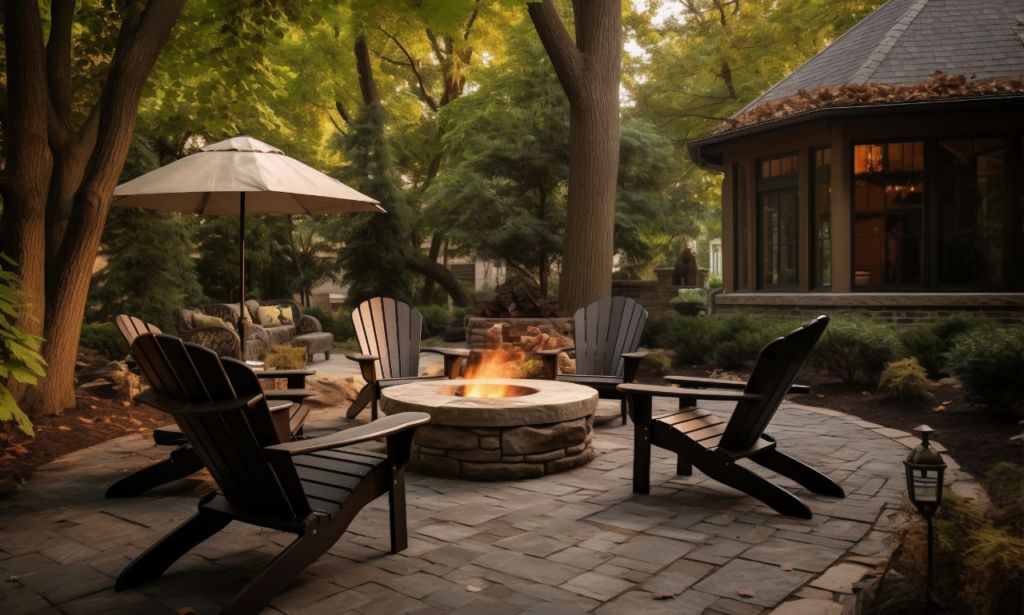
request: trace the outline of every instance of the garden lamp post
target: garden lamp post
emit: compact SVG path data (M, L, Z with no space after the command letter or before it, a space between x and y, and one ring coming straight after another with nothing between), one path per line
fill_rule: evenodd
M905 467L909 498L927 522L927 542L928 558L927 581L929 606L931 604L933 572L933 539L932 518L941 504L943 487L945 464L940 453L929 445L929 436L936 431L925 425L921 425L913 430L921 439L921 444L914 448L904 463Z

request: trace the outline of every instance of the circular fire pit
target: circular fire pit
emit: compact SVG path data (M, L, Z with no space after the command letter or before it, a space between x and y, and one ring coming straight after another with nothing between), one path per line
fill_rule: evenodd
M381 410L388 415L404 412L426 412L432 416L431 423L417 428L409 469L432 476L462 478L472 480L512 480L530 478L566 471L587 464L595 456L591 444L594 414L598 403L597 390L571 383L543 380L482 379L478 380L434 380L387 388L382 391Z

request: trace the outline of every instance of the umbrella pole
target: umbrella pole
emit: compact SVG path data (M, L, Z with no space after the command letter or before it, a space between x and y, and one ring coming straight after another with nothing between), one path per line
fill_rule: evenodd
M239 255L240 271L240 279L239 320L238 329L240 340L242 359L245 360L245 351L248 329L248 325L244 318L245 312L244 298L245 292L245 198L246 194L243 190L240 194L240 251Z

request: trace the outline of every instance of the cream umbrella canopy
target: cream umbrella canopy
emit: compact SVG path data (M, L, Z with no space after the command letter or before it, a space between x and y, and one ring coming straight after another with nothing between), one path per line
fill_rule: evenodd
M284 155L281 150L246 136L240 136L204 147L198 152L118 186L114 191L112 205L136 207L201 215L238 215L240 219L240 315L244 315L245 279L245 214L294 214L317 215L331 213L372 212L387 213L375 200L362 194L340 182ZM240 328L244 319L239 318Z

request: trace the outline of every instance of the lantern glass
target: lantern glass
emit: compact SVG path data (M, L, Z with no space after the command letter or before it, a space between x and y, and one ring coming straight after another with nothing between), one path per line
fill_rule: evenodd
M913 498L916 502L925 503L934 503L938 501L939 487L939 472L927 470L919 470L913 474Z

